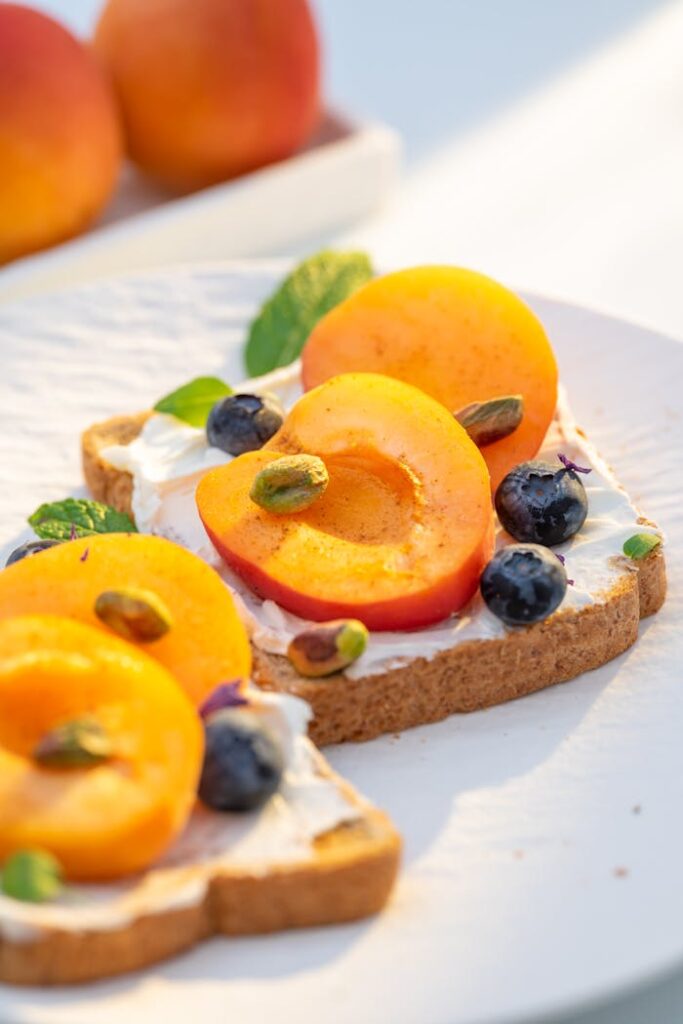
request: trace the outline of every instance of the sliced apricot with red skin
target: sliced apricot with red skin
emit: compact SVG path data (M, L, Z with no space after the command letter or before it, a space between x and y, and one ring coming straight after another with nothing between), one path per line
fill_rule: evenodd
M152 592L167 608L171 617L171 628L159 639L143 645L145 652L157 659L176 677L195 704L200 704L218 684L236 679L248 680L251 666L251 652L247 635L227 588L215 571L190 552L163 538L138 534L107 534L70 541L13 564L0 573L0 619L15 615L39 613L64 615L111 632L95 613L95 601L105 591L134 588Z
M554 355L542 324L528 306L510 290L479 273L454 267L428 266L399 271L371 281L321 319L312 332L302 353L302 376L307 390L338 374L355 371L383 373L419 387L455 413L469 404L520 393L525 404L522 423L511 435L482 448L494 488L512 467L537 455L554 413L557 400L557 368Z
M24 616L0 621L0 862L21 848L44 848L58 858L70 880L112 880L149 867L166 849L183 828L194 802L203 753L203 730L196 710L166 668L137 648L98 629L56 616ZM54 769L42 766L32 756L39 742L56 727L87 716L98 723L111 741L112 757L90 767Z
M250 452L204 475L197 488L198 512L216 549L256 593L307 619L358 618L371 630L410 629L437 622L463 606L474 592L493 546L493 522L488 471L480 452L448 411L421 391L399 381L375 374L349 374L336 377L300 398L278 432L261 451ZM251 501L249 494L255 475L285 452L315 454L324 461L330 477L327 489L309 508L291 515L272 515Z

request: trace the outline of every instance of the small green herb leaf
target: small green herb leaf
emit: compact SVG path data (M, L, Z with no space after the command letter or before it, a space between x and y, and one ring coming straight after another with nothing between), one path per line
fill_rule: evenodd
M45 902L56 898L63 889L62 872L59 862L49 853L41 850L22 850L13 855L5 862L2 872L1 887L3 894L25 902Z
M623 553L631 559L638 560L643 558L661 544L661 538L653 534L645 533L639 533L629 538L623 545Z
M104 533L137 532L135 525L129 516L116 510L105 504L88 499L67 498L61 501L41 505L28 521L40 539L53 539L62 541Z
M265 304L251 325L245 355L247 371L252 376L262 375L278 367L288 365L298 357L312 329L323 316L372 278L373 270L368 256L361 252L338 252L325 250L301 262L288 276Z
M195 427L204 427L211 409L219 400L232 394L232 389L217 377L198 377L160 399L154 407L154 411L170 414L183 421Z

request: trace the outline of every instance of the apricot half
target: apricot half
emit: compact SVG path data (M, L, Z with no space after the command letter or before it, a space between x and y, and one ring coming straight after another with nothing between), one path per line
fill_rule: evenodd
M0 264L61 242L83 230L101 211L114 190L121 164L122 134L114 93L89 49L56 21L27 6L4 2L0 4Z
M307 390L338 374L354 371L380 372L418 386L455 413L471 403L521 393L525 408L522 422L511 435L482 448L494 489L511 467L534 456L542 444L557 402L557 369L553 352L541 323L524 302L506 288L481 274L453 267L426 266L401 271L373 280L330 312L314 328L303 351L303 382Z
M159 663L126 642L85 625L58 616L24 616L0 621L0 861L22 848L45 848L60 860L67 877L77 880L113 879L147 867L164 852L183 827L194 802L203 753L203 732L198 714L169 672ZM55 728L86 715L96 721L111 741L111 758L91 767L47 768L32 756L41 740Z
M197 488L197 505L210 539L227 562L257 593L310 620L356 617L373 630L405 629L427 625L459 609L472 595L492 549L493 530L489 475L479 450L447 410L424 393L395 379L373 374L350 374L337 377L305 395L291 410L279 432L259 451L248 453L204 475ZM318 455L325 463L330 478L326 489L316 502L297 514L275 516L248 497L255 475L286 452Z
M0 619L19 614L47 613L64 615L109 631L95 613L95 603L102 593L118 589L136 589L152 592L170 612L171 627L161 638L144 644L144 650L168 668L181 684L193 702L198 705L220 682L248 678L251 666L251 654L247 635L228 590L216 572L193 554L168 540L139 534L110 534L70 541L13 564L0 573Z
M142 168L173 187L183 189L204 187L286 157L308 140L319 114L319 42L308 0L106 0L93 38L95 51L112 76L124 119L129 154Z

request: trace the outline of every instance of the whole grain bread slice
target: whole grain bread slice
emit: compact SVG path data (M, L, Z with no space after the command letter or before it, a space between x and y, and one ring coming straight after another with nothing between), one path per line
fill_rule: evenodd
M507 701L573 678L618 656L637 640L639 620L658 611L666 596L665 560L660 546L637 563L617 555L621 572L609 593L600 602L578 610L564 610L533 626L509 633L503 638L462 642L427 659L420 656L418 633L414 658L386 672L352 679L342 674L318 680L301 677L285 657L254 649L253 682L265 689L291 693L307 701L314 711L309 734L316 744L364 740L441 719L451 714L475 710ZM131 513L132 477L112 466L101 454L108 445L129 443L141 429L149 413L131 417L118 417L95 425L83 434L82 449L84 477L94 497Z
M388 817L361 798L351 786L336 776L318 753L319 774L333 780L358 812L358 817L316 838L309 856L297 862L269 866L266 870L228 869L202 865L199 850L197 864L190 864L182 879L183 886L195 877L207 882L203 897L187 905L177 905L137 915L115 927L70 928L49 926L25 928L10 927L0 914L0 981L20 985L51 985L83 983L136 970L177 954L214 935L241 936L354 921L379 912L388 899L398 871L402 841Z

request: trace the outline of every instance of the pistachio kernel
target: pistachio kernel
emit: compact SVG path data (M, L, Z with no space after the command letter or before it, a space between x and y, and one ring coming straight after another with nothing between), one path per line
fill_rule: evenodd
M82 768L96 765L108 760L112 755L112 746L110 737L96 719L84 717L60 724L43 736L33 751L33 757L41 766L49 768Z
M329 481L329 474L323 461L316 456L305 454L298 454L279 458L267 464L255 477L250 492L250 499L270 513L277 515L284 515L299 512L309 507L324 493Z
M364 624L357 620L335 620L329 622L312 625L293 638L288 647L287 655L290 662L300 675L308 677L322 677L341 671L355 661L367 648L368 632Z
M464 407L454 414L475 444L480 448L487 446L512 434L519 426L523 418L524 404L523 396L518 394L504 396L483 402L474 402Z
M3 865L0 881L0 890L9 897L26 902L40 903L55 899L63 890L63 879L61 866L54 856L46 851L36 849L16 851Z
M167 607L157 595L150 591L132 588L121 589L104 591L96 599L94 610L98 618L113 631L125 639L133 642L146 643L161 639L172 627L172 617Z

